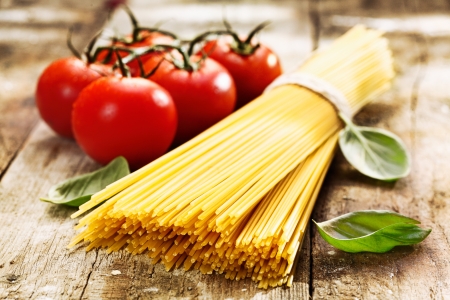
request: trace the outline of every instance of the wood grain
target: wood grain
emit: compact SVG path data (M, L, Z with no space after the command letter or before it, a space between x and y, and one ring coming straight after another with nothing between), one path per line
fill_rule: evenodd
M19 142L9 148L13 155L5 156L2 161L9 165L0 183L0 226L2 230L0 237L0 251L0 299L213 299L300 299L308 297L310 276L310 244L308 235L301 254L302 258L297 266L293 287L272 289L267 291L258 289L251 280L229 281L220 275L206 276L197 271L185 272L181 270L166 272L161 265L152 266L147 255L132 256L124 250L108 255L101 249L86 253L83 245L67 251L66 246L75 233L73 229L76 221L69 218L75 209L39 202L38 197L45 194L50 186L66 178L97 169L98 165L85 156L74 142L57 137L42 121L37 122L37 116L32 97L32 90L16 88L25 91L21 94L14 90L14 96L23 101L28 97L30 111L28 115L17 115L25 113L23 108L5 108L11 120L27 120L28 131L34 128L29 136L25 129L19 130L12 125L4 126L3 136L17 136ZM237 31L246 32L274 11L282 17L275 17L276 22L264 33L263 40L279 52L285 66L292 68L301 56L305 56L311 49L309 26L306 16L306 3L289 2L289 8L271 4L261 6L265 13L245 21L245 13L252 9L255 5L232 5L230 9L242 17L232 18ZM168 26L172 30L188 38L202 30L221 25L220 21L212 23L210 13L220 16L222 5L206 5L203 14ZM152 24L157 17L178 8L195 10L198 4L194 2L154 6L147 3L137 3L135 9L142 24ZM41 69L59 53L45 55L41 53L45 61L33 56L27 63L14 65L15 72L36 68ZM63 43L55 39L65 39L65 30L57 30L54 23L50 29L55 38L52 43ZM112 26L124 24L124 15L119 12ZM30 75L29 84L34 84L39 72L35 70ZM51 10L56 9L40 3L36 5ZM281 47L290 41L291 48ZM119 275L113 275L111 271L120 271ZM19 79L14 78L13 83L18 85Z
M291 289L279 288L266 291L257 289L255 284L248 279L240 282L227 280L222 276L217 275L211 276L203 275L196 271L184 272L180 270L166 272L161 265L151 266L147 255L133 256L124 251L107 255L102 249L85 253L83 244L70 251L65 248L74 234L73 227L77 221L69 219L74 209L37 201L38 195L44 195L51 185L65 178L81 174L99 167L84 155L74 142L60 139L53 134L41 121L24 146L3 178L0 185L0 224L3 233L0 238L0 244L7 246L0 248L0 297L7 299L17 299L48 297L54 299L127 299L168 299L172 296L205 299L223 299L231 297L244 298L295 299L307 297L309 293L309 243L305 243L301 254L303 258L297 267L294 285ZM122 274L114 276L110 273L114 270L119 270Z
M448 202L450 195L450 178L447 170L450 165L450 141L447 137L450 126L450 99L446 79L450 78L450 49L447 35L433 24L433 20L421 13L449 13L449 1L376 1L356 0L344 2L335 0L240 2L228 2L225 12L238 31L244 33L260 22L271 19L273 23L260 37L279 53L286 71L295 69L298 60L306 55L314 46L327 44L357 21L378 26L377 20L386 20L394 25L388 34L396 61L398 76L391 91L363 110L355 120L360 124L387 128L400 136L411 150L413 169L410 176L395 183L383 183L366 178L351 168L338 153L325 182L313 216L315 220L322 221L350 211L365 209L390 209L418 219L434 231L422 244L412 247L400 247L386 254L348 254L334 249L322 240L314 228L304 242L293 287L259 290L251 280L230 281L219 275L203 275L198 272L177 270L166 272L161 265L152 266L146 256L131 256L125 250L108 255L102 250L85 253L83 245L67 251L66 246L73 235L76 221L69 218L74 209L41 202L37 198L45 194L50 186L66 178L94 170L100 166L84 155L74 142L57 137L39 120L33 101L34 85L39 74L48 63L58 57L68 55L65 44L66 27L73 23L78 24L80 35L75 40L76 45L83 45L83 41L102 24L105 16L100 3L89 7L91 2L70 0L61 1L41 0L32 3L4 1L0 13L0 169L0 299L309 299L450 299L450 265L448 257L450 231ZM197 1L169 1L152 2L137 0L131 4L142 24L149 25L172 18L162 28L177 32L184 38L190 38L198 31L220 27L224 3ZM123 13L117 13L112 26L120 27L128 21ZM404 27L411 22L422 26ZM117 276L111 271L121 271Z
M402 138L410 151L413 163L411 175L394 183L383 183L363 177L349 166L340 153L336 157L323 188L313 216L315 220L323 221L348 212L366 209L389 209L420 220L424 227L432 228L433 232L423 243L410 247L399 247L385 254L372 254L368 253L350 254L334 249L323 241L315 229L312 236L312 282L314 299L448 299L450 295L450 266L447 254L450 249L448 240L450 231L446 217L450 212L447 205L450 188L447 166L450 162L450 140L445 138L450 127L448 92L448 83L442 78L450 78L450 47L445 42L449 37L431 37L418 30L409 30L395 26L388 34L396 63L398 76L391 91L363 110L356 119L359 124L384 128L392 131ZM325 40L342 32L346 27L333 24L333 15L354 15L336 10L322 13ZM423 25L417 11L418 3L399 3L399 11ZM439 26L423 19L427 26ZM375 15L370 14L371 18L384 17Z
M70 55L65 42L67 29L73 25L79 25L74 42L79 48L84 47L83 43L94 33L103 22L105 15L101 13L96 19L94 13L99 9L87 10L89 1L65 1L65 5L58 5L58 1L40 1L21 7L13 4L8 1L1 2L0 19L0 65L2 69L0 75L0 178L8 167L39 119L38 113L34 103L34 94L37 78L44 68L55 59Z

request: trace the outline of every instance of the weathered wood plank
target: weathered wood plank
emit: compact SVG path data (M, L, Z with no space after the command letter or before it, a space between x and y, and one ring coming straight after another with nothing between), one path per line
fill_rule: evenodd
M40 30L30 29L17 16L6 20L0 12L0 24L7 24L14 42L25 36L27 47L23 49L0 38L1 63L5 67L0 74L3 80L0 87L0 113L7 118L0 118L0 174L8 166L18 149L22 149L3 177L0 184L0 280L0 299L125 299L226 299L299 299L308 297L310 277L313 278L313 298L365 299L446 298L449 294L450 273L448 260L450 225L446 222L449 211L446 204L450 194L448 173L445 168L449 163L450 144L445 138L449 127L450 102L444 78L450 78L450 54L447 36L424 38L419 32L404 30L389 34L398 64L399 77L396 81L393 90L365 109L357 118L358 123L387 128L400 135L411 149L414 163L412 176L393 184L384 184L362 177L345 163L342 155L338 154L320 196L314 218L324 220L349 211L364 209L391 209L421 220L425 226L433 228L433 232L424 243L414 247L401 247L385 255L343 253L325 244L313 229L313 246L311 251L309 237L305 241L293 286L289 289L279 288L266 291L257 289L254 283L248 280L238 282L225 280L221 275L205 276L195 271L185 272L178 270L167 272L159 265L150 265L147 256L132 256L124 251L107 255L102 250L85 253L82 245L72 250L64 249L74 233L72 228L76 221L68 219L73 209L50 205L36 200L53 184L65 178L95 169L99 166L85 157L73 142L58 138L41 122L26 140L37 119L36 111L32 104L32 88L39 73L51 59L67 54L64 43L65 28L74 12L80 23L99 22L83 18L89 15L82 2L70 0L57 4L52 1L39 1L31 7L19 7L33 16L31 24ZM231 4L226 11L239 32L244 32L260 21L275 18L273 24L261 37L280 54L287 70L294 68L298 59L312 48L306 2L287 1L278 6L266 1L261 5L251 3ZM183 8L183 13L163 26L188 38L201 29L220 27L222 4L189 2L151 3L136 0L132 5L142 23L148 26L171 15L176 9ZM325 30L326 36L319 42L324 43L341 33L346 26L332 15L373 16L392 17L394 13L401 13L405 19L415 10L406 1L400 5L389 1L346 1L345 7L338 1L312 1L310 16L321 11L314 23ZM448 1L432 1L427 3L427 11L448 10ZM42 9L62 13L50 22L41 16ZM36 36L55 47L47 52L43 45L33 46ZM313 267L310 275L310 254L312 250ZM111 270L119 270L122 274L113 276ZM33 47L40 48L37 52L30 51Z
M58 138L42 123L33 133L3 178L0 184L0 194L1 200L0 217L2 230L0 254L0 297L5 299L20 298L37 298L41 297L60 298L63 293L68 297L76 297L81 293L95 257L95 253L86 253L82 251L71 252L66 250L64 246L69 241L75 221L70 220L70 215L74 210L63 207L53 206L39 201L37 197L44 194L53 183L65 178L91 170L97 166L83 155L74 142ZM12 274L18 276L18 280L10 280Z
M255 284L248 279L240 282L227 280L221 275L203 275L197 271L185 272L181 270L166 272L161 265L152 266L147 255L133 256L124 251L108 255L102 250L85 253L83 244L72 250L67 250L66 246L75 233L72 228L76 222L68 218L74 209L39 202L38 197L45 194L51 185L66 178L93 170L99 166L84 155L74 142L62 139L54 135L47 126L39 122L4 175L0 183L0 225L2 229L0 253L0 299L28 298L37 299L182 299L300 299L307 298L309 294L310 266L310 246L309 235L305 240L292 289L279 288L266 291L257 289ZM273 47L280 55L286 69L293 69L299 60L310 51L311 45L306 2L285 1L283 6L268 2L262 5L254 4L229 4L230 20L240 32L244 33L265 19L273 19L273 23L262 36L263 41ZM132 7L142 24L151 25L180 8L197 13L187 18L168 22L167 29L172 30L189 39L201 30L221 27L222 5L179 2L152 4L143 1L134 3ZM28 79L27 86L33 85L40 71L51 60L67 52L57 50L49 54L41 53L14 67L17 76L11 80L16 85L19 81L19 76L25 68L34 68ZM47 25L40 23L38 34L47 32L48 41L65 49L65 29L55 30L61 20ZM20 99L29 98L30 109L37 121L36 111L32 104L32 89L25 89L24 95L13 92ZM19 118L18 112L24 112L22 108L13 109L6 105L5 110L12 120ZM1 133L4 137L18 135L13 125L8 125ZM120 13L114 24L129 22ZM253 11L263 12L248 20L246 15ZM21 24L17 32L29 30ZM111 275L112 270L120 270L120 275ZM28 134L24 134L19 138L23 142ZM19 146L10 147L14 153ZM30 122L27 128L31 129L34 123ZM75 8L80 9L75 3L71 3ZM11 161L11 155L4 160ZM22 115L20 119L30 118Z
M0 187L0 197L2 204L0 211L0 223L4 233L0 239L0 244L9 246L0 249L1 276L0 296L7 299L17 297L22 298L35 297L96 299L151 298L167 299L171 296L182 297L197 297L205 299L223 299L229 297L247 298L251 297L275 299L295 299L303 297L308 294L309 268L309 243L305 243L302 255L303 259L299 265L293 289L280 288L267 291L258 290L253 282L246 280L242 282L228 281L222 276L205 276L196 271L188 272L177 270L170 272L164 271L161 265L151 266L146 255L132 256L123 251L107 255L102 250L85 253L82 245L74 250L67 250L65 247L74 233L72 228L75 223L69 217L73 209L51 205L38 201L37 197L44 194L52 184L64 178L87 172L98 166L84 156L74 143L54 136L42 122L32 135L2 180ZM120 270L122 274L117 276L111 276L111 270ZM19 276L17 280L10 280L15 276Z
M40 1L24 7L14 6L12 2L4 1L0 13L0 116L0 174L0 178L20 149L28 135L36 124L39 118L34 102L34 92L37 78L44 68L54 59L70 55L65 42L66 30L75 23L84 28L75 39L75 44L85 43L102 23L101 18L94 18L96 7L89 8L88 1L65 1L66 6L60 6L57 1Z
M339 152L329 173L314 213L314 219L321 221L352 211L367 209L386 209L396 211L420 220L424 227L432 228L433 232L423 243L412 247L399 247L386 254L350 254L334 249L323 241L315 229L312 238L312 282L314 299L447 299L450 295L450 262L446 254L450 249L448 241L450 233L446 217L450 212L446 203L450 194L450 183L446 167L450 162L450 141L444 137L450 128L448 90L448 85L443 78L450 78L450 48L448 44L448 37L432 38L422 35L420 31L405 32L403 28L393 28L394 32L388 34L397 64L398 76L391 91L363 110L357 117L357 123L389 129L399 135L410 150L413 162L411 176L394 183L383 183L360 176L346 162ZM357 12L345 12L335 7L322 16L325 24L328 19L327 36L340 34L344 28L333 26L333 14L355 16ZM415 12L417 3L412 3L405 8ZM384 16L371 13L371 17ZM433 25L429 19L427 25Z

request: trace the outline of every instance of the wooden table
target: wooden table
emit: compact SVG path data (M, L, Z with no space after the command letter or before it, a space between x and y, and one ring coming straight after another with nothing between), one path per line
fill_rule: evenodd
M410 247L399 247L386 254L349 254L334 249L323 241L313 227L304 243L293 287L259 290L251 280L229 281L218 275L203 275L196 271L181 271L165 272L161 265L152 266L146 256L132 256L123 251L108 255L102 250L85 253L82 245L67 251L66 246L74 233L73 227L76 221L69 218L74 209L39 202L38 197L46 193L50 186L66 178L94 170L99 166L83 154L74 142L57 137L39 118L34 102L34 91L37 77L46 65L56 58L69 55L65 45L66 29L76 23L75 43L80 49L91 34L101 27L106 16L99 1L95 4L86 0L0 1L0 8L0 299L265 299L336 299L450 299L450 204L450 1L370 1L364 0L340 1L276 1L254 2L154 1L150 4L143 0L130 3L142 24L149 25L165 20L164 28L176 31L187 39L203 29L219 28L223 13L239 31L245 32L259 22L272 19L272 24L260 37L280 54L286 70L290 70L314 47L327 44L357 22L386 30L395 56L397 76L392 89L362 111L356 118L357 123L389 129L401 137L410 151L413 163L411 175L394 183L384 183L364 177L349 166L338 152L321 191L313 216L315 220L321 221L352 211L366 209L389 209L417 219L434 231L423 243ZM113 22L117 28L127 22L124 14L118 13ZM119 270L121 274L113 277L111 270Z

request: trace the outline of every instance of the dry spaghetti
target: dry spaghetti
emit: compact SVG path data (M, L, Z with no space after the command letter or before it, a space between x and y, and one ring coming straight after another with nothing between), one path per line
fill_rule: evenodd
M238 280L250 277L264 287L286 284L291 286L295 263L314 204L336 147L338 133L342 126L334 105L310 89L293 84L285 84L274 88L185 144L97 193L72 216L78 216L106 200L106 202L81 219L76 229L86 228L74 238L69 247L83 240L89 242L87 250L97 247L106 247L108 252L125 248L134 254L147 252L154 263L160 261L169 269L183 265L185 269L196 268L205 273L225 273L227 278ZM329 47L314 54L297 72L317 77L339 90L346 97L350 113L354 114L372 99L387 89L393 76L391 53L380 32L357 26L336 41Z

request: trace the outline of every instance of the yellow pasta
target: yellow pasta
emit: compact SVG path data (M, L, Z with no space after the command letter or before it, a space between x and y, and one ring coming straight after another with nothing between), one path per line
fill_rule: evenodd
M161 261L167 270L184 265L184 269L196 268L205 273L225 273L226 278L237 280L249 277L258 282L260 287L291 285L296 262L307 225L324 177L332 159L342 125L334 105L310 89L293 84L286 84L274 88L185 144L97 193L72 216L78 216L107 200L81 219L76 228L84 230L71 241L72 246L84 240L89 242L87 250L97 247L105 247L109 253L124 248L134 254L146 253L155 263ZM391 54L380 32L357 26L336 41L329 47L314 54L297 72L315 76L329 83L345 95L352 114L388 88L393 75Z

